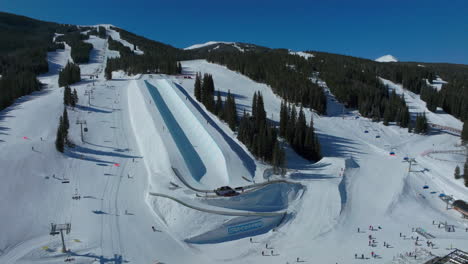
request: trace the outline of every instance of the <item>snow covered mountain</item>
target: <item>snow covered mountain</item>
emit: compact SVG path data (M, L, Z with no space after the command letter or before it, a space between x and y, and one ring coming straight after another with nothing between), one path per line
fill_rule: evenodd
M261 92L268 121L273 124L280 124L282 98L270 86L253 80L240 73L202 59L181 61L181 74L112 72L112 79L105 78L108 59L122 57L126 51L135 61L148 55L146 43L137 43L138 37L124 39L124 32L105 24L106 34L121 44L120 51L109 48L109 39L92 35L84 42L92 45L89 63L80 64L82 81L73 84L79 99L76 107L66 107L70 119L69 140L75 144L62 153L56 151L55 144L59 119L64 110L64 88L58 86L58 74L72 58L70 45L47 54L48 72L38 77L45 89L19 98L14 104L0 112L0 169L2 176L0 207L0 263L140 263L362 263L423 263L437 255L444 256L453 248L468 249L467 222L458 211L445 209L455 199L468 200L468 192L462 181L453 178L454 166L462 166L467 154L460 142L459 132L463 124L460 120L442 111L431 112L418 95L389 80L378 78L389 90L403 96L413 118L424 112L430 122L439 126L426 135L415 134L394 124L386 125L360 115L356 109L347 108L339 102L319 73L309 78L325 92L327 112L321 116L307 106L303 108L306 121L313 119L324 158L315 163L302 159L286 142L287 173L278 176L267 162L255 158L228 125L196 99L194 74L210 73L224 103L230 94L235 100L238 115L251 112L255 92ZM210 42L186 48L194 52L213 52L222 49L238 52L266 48L249 44L222 42ZM317 54L284 50L280 57L303 63L316 58ZM61 234L54 232L52 224L71 224L71 232L63 232L67 252L62 252ZM230 185L238 195L221 197L214 189ZM303 107L292 104L298 112Z
M380 57L376 59L375 60L375 61L380 62L398 62L398 61L394 56L390 55L385 55Z

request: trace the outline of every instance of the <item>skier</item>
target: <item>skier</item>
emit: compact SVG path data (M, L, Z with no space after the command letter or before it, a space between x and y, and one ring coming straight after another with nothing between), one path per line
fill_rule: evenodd
M357 259L357 254L355 254L355 259Z
M154 226L152 226L152 227L153 232L157 231L156 230Z
M34 147L32 145L32 151L34 151Z
M250 243L252 243L252 238L250 238Z
M273 255L273 250L271 250L271 254L273 257L274 253Z
M264 256L264 251L262 251L262 256Z
M359 234L360 232L360 228L358 226L357 230Z
M364 259L364 254L363 255L362 253L361 258Z

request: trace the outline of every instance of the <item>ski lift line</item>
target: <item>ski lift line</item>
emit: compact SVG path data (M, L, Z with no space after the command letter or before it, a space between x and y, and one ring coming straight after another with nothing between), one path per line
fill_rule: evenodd
M180 204L192 209L203 212L221 215L230 216L277 216L286 215L287 213L286 211L278 212L263 212L241 211L229 211L213 210L200 207L188 204L183 201L171 196L164 194L159 193L149 192L149 195L157 197L161 197L170 199Z

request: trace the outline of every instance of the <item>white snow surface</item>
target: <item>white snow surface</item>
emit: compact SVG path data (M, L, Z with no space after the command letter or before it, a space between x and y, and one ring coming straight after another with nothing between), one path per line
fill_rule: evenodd
M289 54L294 55L300 56L306 59L313 58L314 56L313 54L304 52L302 51L289 51Z
M50 236L50 223L72 223L72 233L65 235L66 244L75 263L292 263L298 259L311 263L424 263L429 254L444 255L452 248L468 249L468 237L464 231L468 224L456 211L447 209L437 195L444 193L467 201L468 194L461 180L453 179L453 169L464 160L448 154L439 159L435 156L421 155L428 150L460 150L459 137L446 133L432 133L426 136L408 133L406 129L374 122L339 104L319 75L311 79L323 87L328 97L327 115L321 116L305 108L307 119L312 117L322 146L323 159L316 163L307 162L287 147L288 172L286 176L271 175L268 165L253 158L228 126L194 100L193 91L194 80L162 75L145 75L129 76L122 72L113 72L113 80L105 81L103 74L106 58L115 54L108 51L105 39L89 38L94 47L90 63L81 65L82 73L98 75L98 79L86 79L71 86L78 91L79 101L75 109L68 108L70 124L69 137L76 145L62 153L57 152L54 145L58 120L63 111L63 89L57 86L57 74L70 58L69 48L48 54L51 71L39 78L48 85L44 90L18 99L14 104L0 113L0 166L2 173L0 208L0 263L63 263L67 255L60 252L61 244L59 236ZM254 81L225 67L200 60L181 62L186 75L198 72L212 74L216 88L225 100L228 90L235 96L239 115L245 110L249 112L254 92L261 91L269 120L279 121L281 98L274 94L269 86ZM209 191L221 185L241 186L275 179L287 180L287 183L272 184L235 197L213 198L207 193L191 191L174 173L173 167L180 171L182 179L195 187ZM461 128L460 121L443 112L429 113L421 100L398 85L382 79L389 87L405 97L412 113L424 111L431 122ZM427 247L425 238L411 230L419 226L434 236L435 249ZM447 232L432 221L454 224L457 232ZM412 262L405 257L405 252L419 251L417 261ZM405 156L415 158L417 162L409 173ZM87 129L81 142L79 120L85 120ZM376 242L374 247L367 246L370 234ZM364 254L367 260L354 259L354 254ZM274 216L262 217L258 213L278 213ZM233 216L233 214L255 213L255 216ZM259 229L259 224L266 227L256 233L247 229ZM89 103L84 91L92 92ZM160 196L154 194L171 196L179 202ZM411 236L421 238L417 246ZM370 259L372 250L380 257ZM76 194L81 195L79 201L71 198ZM391 247L383 247L383 242L389 243ZM392 149L397 156L388 155Z
M239 50L239 51L244 52L244 49L237 45L237 42L233 42L217 41L208 41L208 42L200 44L195 44L188 47L184 48L184 50L189 50L196 49L212 45L217 44L224 44L231 45ZM215 47L212 50L218 49L219 47L219 45Z
M385 55L380 57L376 59L375 60L375 61L380 62L398 62L398 61L394 56L390 55Z

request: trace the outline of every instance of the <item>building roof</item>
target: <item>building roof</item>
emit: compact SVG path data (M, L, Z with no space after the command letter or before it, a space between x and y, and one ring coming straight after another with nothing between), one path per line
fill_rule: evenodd
M453 208L454 207L456 207L466 212L468 212L468 203L464 202L466 201L461 200L457 200L452 203Z

